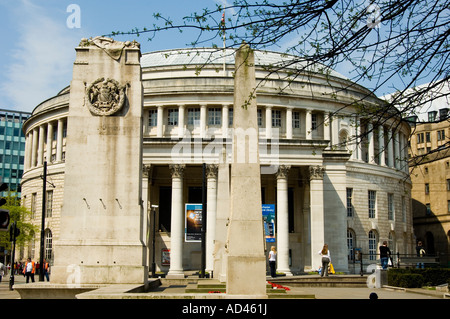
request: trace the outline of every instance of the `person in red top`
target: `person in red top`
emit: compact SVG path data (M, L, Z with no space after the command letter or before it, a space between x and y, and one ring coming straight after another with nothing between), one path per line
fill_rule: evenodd
M30 276L33 283L34 281L35 283L34 276L36 270L35 266L35 262L30 259L32 258L28 258L24 268L23 272L26 277L26 283L29 283Z

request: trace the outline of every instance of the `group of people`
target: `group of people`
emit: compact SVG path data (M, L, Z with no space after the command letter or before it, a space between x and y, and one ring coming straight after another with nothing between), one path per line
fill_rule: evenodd
M323 248L317 253L322 256L322 261L321 259L322 266L319 270L319 274L323 277L329 275L329 269L331 265L331 258L329 249L327 244L324 244ZM381 247L379 247L380 255L380 260L382 269L387 270L388 266L392 266L392 261L391 252L387 244L387 241L384 241ZM269 264L272 278L276 278L276 249L273 245L269 254ZM416 247L417 256L421 257L425 255L425 251L422 245L423 245L421 241L419 241ZM420 263L416 266L419 268L424 268L424 263Z
M30 283L29 282L31 278L31 282L35 282L34 275L40 272L40 267L39 263L36 263L29 258L28 258L26 262L22 263L18 262L19 263L14 263L12 271L17 275L22 273L26 278L26 283ZM49 264L44 258L43 266L44 276L47 281L49 281L49 277L50 269ZM0 283L3 276L6 275L7 271L11 268L10 265L6 266L0 262Z

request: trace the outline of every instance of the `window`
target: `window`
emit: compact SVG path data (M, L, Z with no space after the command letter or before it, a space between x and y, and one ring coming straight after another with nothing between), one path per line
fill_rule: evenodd
M34 219L35 217L36 209L36 205L37 193L32 193L31 200L30 211L31 209L31 219Z
M353 206L352 202L353 188L348 188L346 189L347 197L347 217L353 217Z
M168 125L170 126L174 126L178 125L178 109L168 109Z
M417 144L425 143L424 142L424 133L418 133L417 136Z
M353 261L355 256L354 255L354 249L356 245L356 238L355 234L351 229L347 229L347 243L348 255L348 259L349 261Z
M228 125L229 123L229 126L233 126L233 108L229 108L228 115L229 121Z
M374 230L370 230L369 233L368 238L369 236L369 259L372 260L376 260L377 252L377 236L375 231Z
M44 255L47 262L52 259L52 234L51 230L47 229L45 232L45 250Z
M428 120L429 122L433 122L437 120L436 119L437 111L430 111L432 112L428 112Z
M46 217L52 217L52 213L53 197L53 190L49 190L51 191L47 191L46 206Z
M300 112L293 112L292 115L292 127L295 128L300 128Z
M208 111L208 125L221 125L221 112L222 114L221 108L209 108Z
M150 110L149 111L149 121L148 125L151 127L156 127L157 125L157 111L156 109L152 109Z
M430 203L428 203L424 206L426 206L426 213L427 217L429 215L431 215L431 208Z
M389 220L393 220L395 219L394 212L394 194L388 194L388 218Z
M445 140L445 130L441 130L437 131L437 137L438 141Z
M428 195L430 190L429 188L429 184L427 183L425 183L425 194Z
M188 125L196 125L198 126L200 122L200 108L189 108L188 111Z
M368 192L368 205L369 209L368 214L369 212L369 218L375 218L376 214L376 191L370 190Z
M426 142L431 142L430 133L431 132L426 132L425 134Z
M272 110L272 127L281 127L281 111L279 110Z
M446 180L447 184L447 191L450 191L450 179L448 179Z
M405 222L406 222L406 205L405 198L406 197L402 196L401 202L402 208L401 206L402 212L402 221Z
M262 127L263 126L262 123L262 111L261 109L257 109L257 119L258 127Z
M316 130L317 128L317 114L313 114L315 113L311 114L311 120L312 120L311 124L311 128L312 130Z

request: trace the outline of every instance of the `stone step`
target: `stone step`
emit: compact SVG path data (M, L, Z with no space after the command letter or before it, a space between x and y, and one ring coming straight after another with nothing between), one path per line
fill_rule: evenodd
M283 285L294 287L367 287L367 276L350 276L341 275L337 276L330 276L326 277L314 276L307 276L285 277L272 279L271 282L278 284Z

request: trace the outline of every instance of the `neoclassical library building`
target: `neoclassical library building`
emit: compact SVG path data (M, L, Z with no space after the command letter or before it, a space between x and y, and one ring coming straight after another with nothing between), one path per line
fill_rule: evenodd
M230 49L179 49L142 53L137 42L120 42L105 38L82 39L76 50L72 82L57 94L38 105L24 124L26 143L22 193L23 204L32 212L31 219L39 228L45 213L45 258L51 261L53 282L141 282L155 264L157 271L176 277L187 271L200 269L202 254L200 238L203 168L206 163L206 270L215 277L225 276L222 261L226 255L227 199L229 187L234 100L234 51ZM277 270L287 276L320 268L319 250L327 243L335 270L347 273L354 272L355 252L362 253L365 264L377 263L380 243L386 241L393 252L412 253L415 244L411 211L411 184L408 174L407 150L410 127L396 112L385 111L379 118L365 116L360 110L365 107L382 107L384 102L367 89L352 82L337 72L316 66L306 68L300 63L291 63L297 57L275 52L255 51L257 117L261 182L261 201L269 215L264 217L266 251L275 246L278 253ZM40 235L36 233L35 241L29 243L24 255L38 260ZM42 190L44 162L47 166L45 195Z

